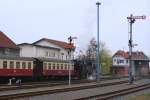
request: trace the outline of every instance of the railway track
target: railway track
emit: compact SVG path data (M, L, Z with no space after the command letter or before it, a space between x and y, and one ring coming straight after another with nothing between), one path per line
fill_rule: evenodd
M0 95L0 100L8 100L17 99L21 98L34 96L39 95L51 94L55 93L64 92L75 91L85 89L95 88L100 87L113 85L126 83L129 81L125 80L124 81L120 81L111 83L107 83L106 85L106 83L102 84L92 84L91 82L91 85L84 85L78 86L72 87L74 86L69 87L67 86L62 88L58 88L50 90L45 90L28 92L24 93L17 93L4 95Z
M75 99L76 100L106 100L119 96L121 96L136 92L143 90L148 89L150 88L150 83L146 83L148 84L138 85L140 86L134 86L129 88L118 90L111 92L106 93L97 95L86 97Z
M23 83L19 85L10 85L12 86L8 85L0 85L0 92L5 91L11 90L24 89L32 88L43 87L53 86L66 85L68 84L68 81L51 81L47 82L35 82ZM74 80L73 79L72 84L87 83L95 82L96 81L86 80ZM113 78L107 77L109 78L102 78L101 81L110 80L121 79L125 79L126 77L117 78ZM126 82L128 81L124 81L122 82Z
M8 85L1 85L0 88L0 92L5 91L11 90L24 89L35 88L42 87L46 87L51 86L49 87L62 85L66 85L69 83L66 81L51 81L49 82L35 82L25 83L27 84L23 83L25 84L15 85L10 85L12 86ZM81 80L77 81L72 81L72 84L87 83L95 82L95 81Z

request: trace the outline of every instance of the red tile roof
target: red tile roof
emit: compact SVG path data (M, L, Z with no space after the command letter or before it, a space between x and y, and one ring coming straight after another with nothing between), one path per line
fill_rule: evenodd
M41 39L33 43L34 44L38 43L39 42L44 40L59 46L66 49L72 48L70 49L75 49L75 46L73 44L69 44L65 42L61 41L55 40L44 38L42 39Z
M10 39L1 31L0 32L0 47L3 48L9 48L18 49L17 45Z
M133 52L132 55L132 60L149 60L149 58L142 52L136 51L138 52ZM129 52L126 53L129 54Z
M142 52L136 51L138 52L132 52L132 60L149 60L149 58ZM124 59L129 59L129 52L125 52L125 51L120 50L118 51L113 55L116 56L120 56L126 58Z
M123 57L127 59L129 58L129 55L124 51L120 50L118 51L113 55L115 56L119 56Z

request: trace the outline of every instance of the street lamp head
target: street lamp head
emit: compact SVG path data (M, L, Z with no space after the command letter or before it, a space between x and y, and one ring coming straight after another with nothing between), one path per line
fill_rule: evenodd
M96 5L101 5L101 3L99 2L97 2Z

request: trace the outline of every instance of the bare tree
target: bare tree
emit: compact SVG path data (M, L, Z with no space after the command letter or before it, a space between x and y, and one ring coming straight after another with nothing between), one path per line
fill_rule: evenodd
M95 76L96 72L95 74L96 70L96 54L97 46L95 38L92 38L89 43L88 47L86 51L86 54L80 54L78 60L79 61L80 59L80 67L83 67L80 69L80 73L82 73L81 75L82 79L83 77L85 78L91 76ZM104 42L100 42L100 63L102 67L101 69L101 73L104 74L109 74L110 72L110 67L112 62L111 60L111 56L109 48L108 50L105 43Z

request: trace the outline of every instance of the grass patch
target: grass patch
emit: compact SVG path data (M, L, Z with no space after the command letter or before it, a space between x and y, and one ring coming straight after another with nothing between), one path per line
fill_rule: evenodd
M146 93L146 94L141 95L134 97L133 97L127 100L150 100L150 93Z

